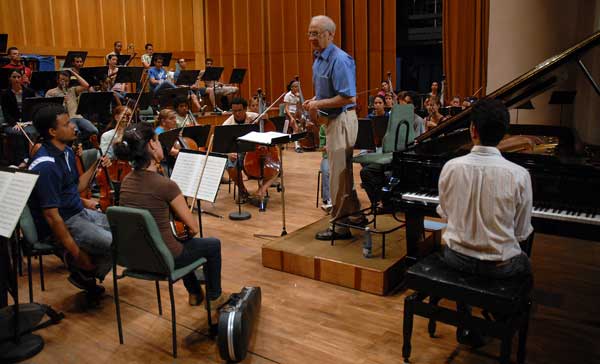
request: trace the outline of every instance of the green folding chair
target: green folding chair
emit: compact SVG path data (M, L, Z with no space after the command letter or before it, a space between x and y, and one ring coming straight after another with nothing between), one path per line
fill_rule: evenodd
M173 284L187 274L194 271L206 263L206 258L200 258L185 267L174 269L174 257L164 242L154 219L147 210L116 206L112 206L107 211L107 216L112 233L113 239L112 249L113 253L113 273L114 295L120 344L123 344L123 338L118 289L118 280L127 277L155 281L158 304L159 315L162 315L162 310L159 285L159 281L167 281L169 286L172 320L172 335L173 357L177 358L176 325L176 316L173 292ZM213 330L210 311L210 300L205 298L209 329ZM117 265L125 268L121 275L117 275Z

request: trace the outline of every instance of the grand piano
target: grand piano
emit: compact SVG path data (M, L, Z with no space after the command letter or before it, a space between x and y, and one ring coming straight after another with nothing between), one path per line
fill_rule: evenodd
M533 199L532 223L536 232L596 240L600 238L600 161L598 147L582 144L573 128L543 125L521 125L511 124L507 135L499 147L504 157L526 168L532 177ZM424 237L423 224L424 216L437 216L435 209L439 203L438 192L438 179L443 166L448 160L468 153L472 146L468 129L470 122L470 109L466 109L442 124L420 136L403 151L394 153L392 164L393 179L396 183L389 195L396 209L404 211L406 220L407 258L417 259L420 244ZM587 52L600 44L600 32L597 32L565 51L544 61L526 73L485 97L502 100L509 109L518 107L536 96L564 81L568 66L576 62L599 97L596 102L600 102L600 89L580 58Z

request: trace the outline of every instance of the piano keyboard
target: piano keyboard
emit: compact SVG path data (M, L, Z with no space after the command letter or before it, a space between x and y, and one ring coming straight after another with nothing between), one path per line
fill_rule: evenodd
M553 220L566 221L587 224L600 225L600 214L594 214L582 212L539 207L533 206L532 213L532 217ZM432 193L414 193L411 192L402 194L402 200L413 201L431 204L439 204L439 196Z

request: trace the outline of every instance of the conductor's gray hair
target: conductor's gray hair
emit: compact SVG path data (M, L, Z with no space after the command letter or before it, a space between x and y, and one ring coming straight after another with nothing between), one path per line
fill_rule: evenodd
M333 34L334 34L336 29L336 25L334 21L329 17L324 15L319 15L312 17L311 22L312 23L316 23L321 25L323 30L325 30Z

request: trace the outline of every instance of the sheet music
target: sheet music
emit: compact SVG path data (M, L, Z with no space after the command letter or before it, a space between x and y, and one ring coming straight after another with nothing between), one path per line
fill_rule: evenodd
M171 179L176 182L182 191L183 195L187 197L193 197L196 191L205 158L205 154L191 153L181 151L178 155L173 171L171 175ZM201 200L211 202L215 201L227 160L226 156L209 156L206 165L198 193L196 197Z
M271 144L273 139L284 137L289 137L289 134L271 131L272 132L264 132L262 133L253 131L237 139L239 140L261 144Z
M0 235L9 238L13 232L38 178L36 174L16 172L12 173L12 177L7 177L6 173L11 174L10 172L2 172L0 187Z

